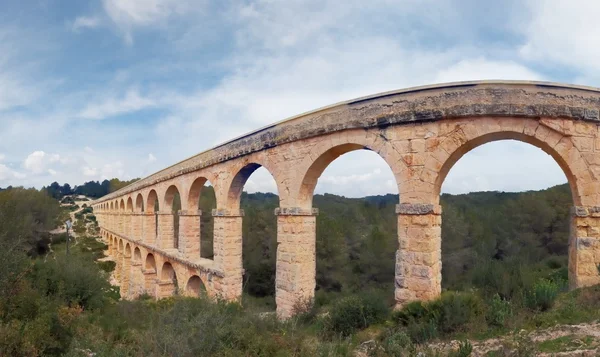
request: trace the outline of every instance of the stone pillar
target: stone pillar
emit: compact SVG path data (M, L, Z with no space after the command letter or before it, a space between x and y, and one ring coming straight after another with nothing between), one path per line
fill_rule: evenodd
M572 210L572 215L571 230L569 240L569 286L571 289L600 284L600 206L575 206Z
M176 287L173 281L169 280L165 280L167 281L159 281L156 283L157 287L156 289L157 293L156 297L159 299L169 297L175 295L176 291Z
M224 272L224 277L220 279L220 283L215 288L219 297L229 301L237 301L241 300L243 275L242 254L242 221L244 213L243 210L212 209L212 214L214 218L214 261L216 268Z
M278 208L274 210L277 217L277 243L276 282L276 297L277 313L279 317L284 318L290 317L299 303L312 303L316 284L316 217L318 213L318 208L304 209L294 207L290 208Z
M132 257L130 256L123 255L123 263L121 283L121 294L122 298L129 299L130 297L130 291L131 269L131 263Z
M143 235L142 241L149 244L156 246L157 244L157 238L158 236L156 226L156 221L157 217L156 213L152 212L145 212L142 217L143 223L142 231Z
M142 226L143 214L139 213L135 213L131 214L131 239L136 240L142 240Z
M185 258L192 261L200 258L200 218L202 214L201 210L196 211L178 211L179 219L179 250L184 254Z
M116 265L115 270L115 277L119 282L120 284L122 281L122 275L123 257L123 253L118 251L115 257L115 261Z
M144 277L143 284L144 290L147 294L156 298L157 296L157 288L156 290L157 276L156 269L143 269L142 273Z
M131 234L131 212L125 212L122 214L123 218L123 236L127 237L128 239L132 239Z
M131 277L129 285L129 298L133 299L137 298L143 292L144 288L144 277L141 270L141 265L142 265L140 261L132 261L131 266Z
M418 300L430 300L439 296L441 292L441 206L430 204L414 204L404 203L397 205L396 210L398 217L398 229L399 249L396 254L395 291L396 307L400 307L409 301Z
M117 233L122 236L124 235L123 232L123 216L122 212L119 212L117 215Z
M175 245L173 213L171 212L157 212L158 218L158 247L165 249L174 249Z

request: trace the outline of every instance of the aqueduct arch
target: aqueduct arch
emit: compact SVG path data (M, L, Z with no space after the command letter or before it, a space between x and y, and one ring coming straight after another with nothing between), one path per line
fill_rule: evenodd
M203 278L209 295L231 300L239 299L241 292L241 240L239 198L246 177L260 165L266 164L277 185L281 207L276 208L278 244L276 286L277 309L280 316L289 316L298 302L314 297L314 250L316 209L312 207L312 194L319 176L330 162L346 152L365 148L377 152L391 168L399 188L398 221L398 248L396 256L395 300L400 305L415 299L432 299L441 292L441 208L439 204L439 191L446 174L459 158L474 147L496 140L514 139L535 145L551 155L565 172L572 190L574 201L571 236L569 240L569 277L572 288L600 283L600 136L600 89L549 83L506 81L502 82L469 82L421 87L385 93L341 103L304 114L259 130L218 146L125 187L94 202L101 229L119 238L118 254L123 254L123 240L142 246L149 252L145 263L146 289L161 292L162 276L156 277L156 262L169 263L174 271L189 271L181 280L197 275ZM194 204L204 183L200 178L208 178L214 186L218 206L214 211L214 259L200 258L193 243L199 235L197 210ZM159 214L180 215L179 248L165 248L164 236L154 233L165 228L166 220L156 221ZM157 215L154 204L174 186L178 189L184 208L179 212L169 212L162 201ZM136 208L140 193L145 198L145 211L139 218L124 209L125 202L136 196ZM131 230L122 224L131 217ZM147 267L151 255L154 268ZM105 203L111 204L108 210L101 209Z

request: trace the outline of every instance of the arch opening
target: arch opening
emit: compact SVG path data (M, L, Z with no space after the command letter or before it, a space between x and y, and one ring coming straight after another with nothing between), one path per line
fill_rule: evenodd
M396 205L399 201L396 179L390 166L383 157L376 152L358 144L348 143L331 148L324 152L311 164L304 177L300 191L300 206L308 208L317 207L315 252L316 256L316 299L329 300L340 294L354 293L367 290L374 290L391 304L394 300L395 256L398 246Z
M197 224L199 225L200 235L199 249L201 258L214 259L214 220L212 214L212 210L217 208L216 196L214 187L208 179L204 177L198 177L192 184L188 196L188 202L187 207L192 212L200 211L201 215L198 219Z
M140 247L136 247L134 251L134 261L137 262L141 263L142 262L141 251L139 248Z
M186 294L189 296L197 297L204 296L208 293L205 286L200 277L196 275L195 275L191 277L190 277L186 285Z
M242 290L242 300L244 305L253 305L261 310L272 311L276 308L275 298L277 254L277 218L273 213L280 203L276 181L270 171L265 167L257 163L249 163L240 169L234 177L228 191L228 202L227 207L234 209L243 209L244 213L242 220L242 264L244 271Z
M176 295L179 293L178 288L178 282L176 273L173 267L170 262L165 262L162 267L161 272L161 283L167 283L167 282L172 284L172 286L168 287L166 293L168 295Z
M136 210L137 212L142 213L144 212L144 206L143 197L141 193L137 195L136 200L136 205L135 203Z
M156 241L156 237L158 236L158 215L155 214L159 211L159 205L158 194L153 188L148 194L147 202L146 207L147 212L154 213L154 227L152 237L149 237L151 241Z
M435 185L442 208L441 243L441 257L442 289L463 290L475 287L485 295L499 294L503 299L512 300L517 299L541 279L552 279L566 290L569 278L569 237L571 233L571 205L579 203L576 179L567 162L547 143L536 138L516 132L499 132L480 136L455 149L443 164Z
M149 253L150 254L147 254L145 262L144 267L146 270L153 270L156 274L156 262L153 254Z
M172 185L167 190L165 194L164 202L164 206L167 212L171 212L173 229L172 244L173 248L179 249L179 230L180 226L179 217L179 212L181 209L181 199L179 191L176 186Z
M572 193L573 201L575 205L581 205L581 199L578 190L577 183L577 179L566 160L552 147L547 143L535 137L527 135L521 132L507 131L501 131L482 135L470 140L453 151L445 161L441 168L434 184L436 198L440 195L442 185L451 169L464 155L481 146L487 144L497 142L515 141L524 144L528 144L542 151L551 157L556 165L560 168L564 175Z
M156 262L153 254L149 253L146 256L144 263L144 286L143 284L144 289L149 295L157 297L156 289L157 271L156 266Z

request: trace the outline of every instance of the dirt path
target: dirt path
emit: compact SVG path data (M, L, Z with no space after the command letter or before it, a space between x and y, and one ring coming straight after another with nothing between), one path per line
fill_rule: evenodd
M471 356L475 357L484 356L493 351L497 351L498 356L510 355L503 353L520 347L531 347L535 346L542 351L536 353L535 356L600 356L600 322L593 323L585 323L574 325L559 325L552 328L527 332L523 330L513 334L496 338L480 341L470 341L473 347ZM442 351L447 352L458 348L460 341L452 340L454 341L431 344L430 347L438 351ZM546 352L542 350L551 350L551 352Z

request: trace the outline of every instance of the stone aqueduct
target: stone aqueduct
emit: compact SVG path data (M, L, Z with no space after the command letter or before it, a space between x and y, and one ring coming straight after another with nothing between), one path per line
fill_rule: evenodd
M240 208L240 198L246 180L259 167L267 168L276 181L281 206L273 212L277 217L276 301L279 316L286 317L293 313L295 303L313 298L315 287L315 249L317 209L312 206L313 193L319 177L329 163L344 153L364 149L378 153L390 167L398 184L399 202L396 208L398 227L398 245L395 275L395 298L398 305L416 299L432 299L441 293L441 208L439 204L440 187L451 167L469 150L491 141L513 139L534 145L553 157L567 175L573 198L569 247L569 279L571 288L600 284L600 89L549 83L505 82L469 82L414 88L380 94L330 106L277 123L226 143L181 162L93 202L103 237L117 263L116 276L121 285L122 295L130 298L145 292L159 298L179 292L195 295L205 288L208 295L229 300L239 299L242 292L242 222L244 214ZM214 259L200 258L200 214L211 214L214 218ZM207 179L214 185L217 207L211 212L199 212L199 195ZM173 199L177 193L181 199L178 237L174 237ZM153 211L158 199L160 211Z

